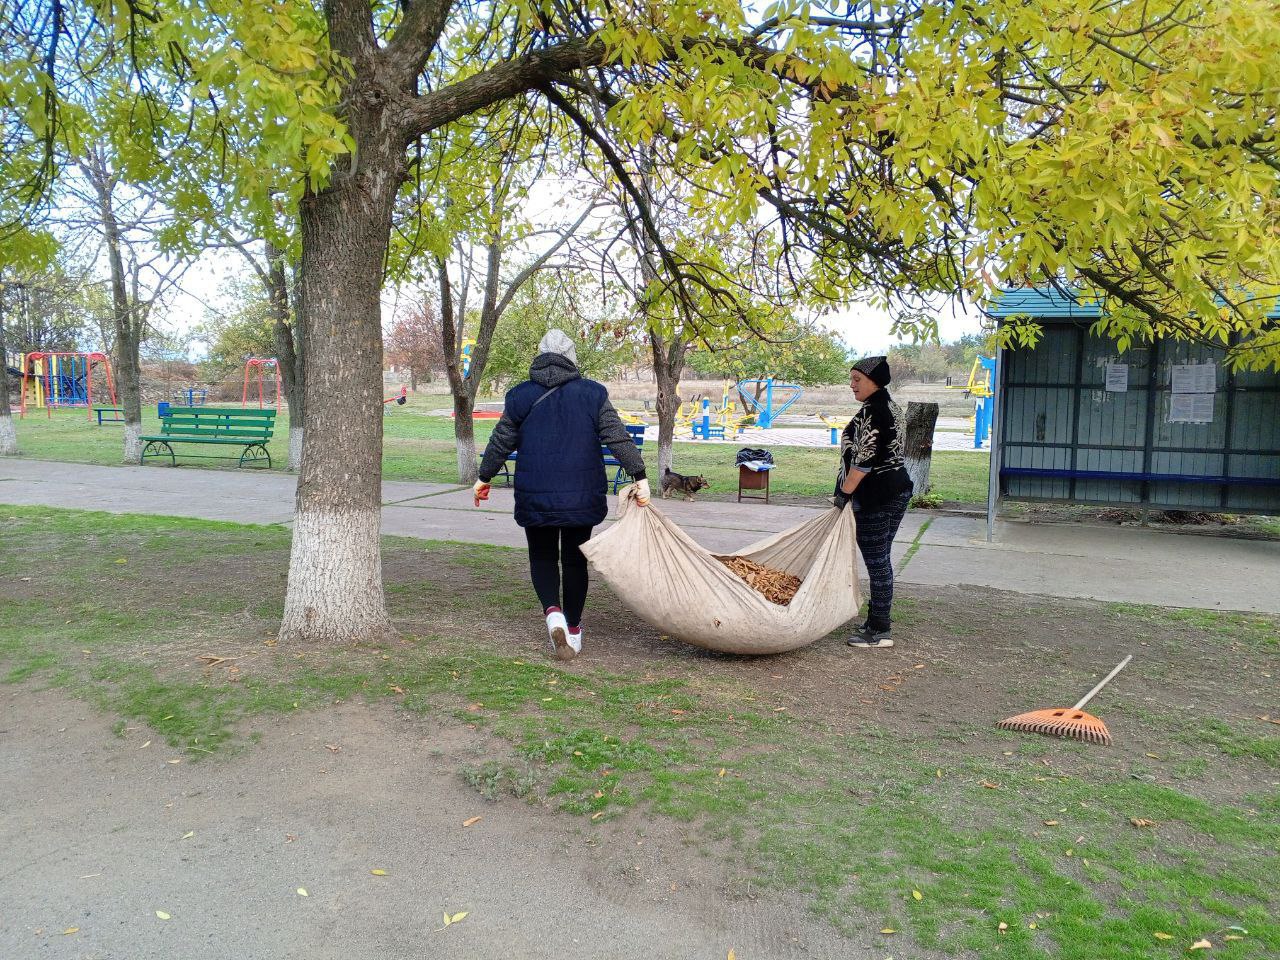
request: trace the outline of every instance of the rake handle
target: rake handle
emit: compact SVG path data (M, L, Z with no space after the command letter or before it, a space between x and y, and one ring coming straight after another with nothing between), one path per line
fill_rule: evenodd
M1116 676L1132 659L1132 655L1128 655L1104 678L1095 686L1079 701L1075 705L1072 709L1074 710L1082 708Z

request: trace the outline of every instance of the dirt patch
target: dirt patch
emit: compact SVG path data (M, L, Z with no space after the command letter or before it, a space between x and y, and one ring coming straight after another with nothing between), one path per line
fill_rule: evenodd
M1110 748L1087 748L1040 737L1048 767L1082 776L1106 771L1177 786L1195 797L1234 800L1277 785L1280 773L1274 765L1244 755L1223 766L1223 747L1197 734L1206 724L1225 723L1243 739L1274 736L1280 729L1257 717L1280 715L1277 699L1280 647L1225 636L1190 623L1154 624L1102 602L1028 596L980 588L900 586L895 604L895 648L883 651L853 651L839 632L800 650L766 657L745 657L702 650L665 637L625 607L604 584L593 581L584 623L585 655L564 669L574 672L602 671L651 679L712 677L753 697L755 712L786 711L841 734L872 726L912 743L923 755L953 753L957 739L974 755L1001 758L1015 735L995 730L996 721L1028 710L1071 705L1128 653L1135 659L1088 708L1106 722L1116 742ZM499 616L479 607L434 610L432 632L460 631L486 652L511 655L513 648L544 655L545 634L520 553L495 560L480 582L505 585L517 605L523 590L528 606ZM386 560L389 579L418 579L432 596L446 597L477 590L477 570L454 563L445 553L397 552ZM1274 626L1280 638L1280 622L1260 617L1257 622ZM1213 766L1214 776L1199 776L1206 764Z

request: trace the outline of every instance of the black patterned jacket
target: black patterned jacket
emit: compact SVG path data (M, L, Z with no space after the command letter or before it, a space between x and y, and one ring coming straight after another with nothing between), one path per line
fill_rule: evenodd
M870 396L844 429L841 444L841 460L838 483L853 469L867 474L854 491L856 509L874 510L905 491L912 490L912 481L904 466L905 416L901 406L893 400L886 389L882 388Z

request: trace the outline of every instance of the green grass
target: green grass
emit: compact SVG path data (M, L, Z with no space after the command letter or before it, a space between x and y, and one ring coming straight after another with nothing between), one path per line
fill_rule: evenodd
M457 480L453 422L447 417L430 416L411 409L398 409L384 420L383 470L385 479L453 483ZM37 459L113 465L121 462L122 437L120 424L98 427L75 411L58 411L52 419L35 414L16 422L22 454ZM836 449L776 446L771 448L778 466L771 478L771 492L815 499L831 495L836 463ZM947 451L935 453L932 468L933 496L943 501L986 502L988 458L981 454ZM676 442L673 468L680 473L705 475L712 483L711 495L721 497L736 496L737 480L734 446ZM283 411L278 415L275 434L268 446L276 470L283 470L287 462L288 415ZM185 467L237 469L235 461L184 458L178 446L178 463ZM477 447L482 451L496 421L486 419L475 421ZM144 410L144 433L158 432L161 427L153 406ZM424 409L443 402L440 398L423 398ZM656 450L644 451L651 466L656 463ZM202 454L209 450L191 447L190 452Z
M589 826L628 816L683 822L696 843L728 851L737 873L758 888L799 893L818 915L883 956L912 956L919 949L1031 960L1131 960L1180 956L1201 936L1215 942L1214 957L1263 958L1280 954L1280 911L1274 879L1280 872L1280 793L1213 799L1134 777L1124 764L1093 763L1096 747L1040 740L946 724L908 738L866 716L848 724L820 722L712 658L673 676L580 664L571 671L508 647L490 633L527 600L521 551L388 539L388 570L431 570L387 579L393 616L420 629L401 643L341 650L277 648L270 633L282 593L289 532L280 528L5 506L0 515L0 679L62 688L150 731L192 758L234 763L263 719L357 698L394 699L408 712L475 725L497 739L483 760L458 771L482 796L538 799ZM1202 767L1203 777L1230 776L1233 764L1276 765L1275 745L1212 721L1186 730L1193 742L1218 746L1222 757ZM1193 627L1253 643L1263 619L1203 613ZM1109 607L1117 632L1144 630L1156 616L1150 609ZM244 670L202 668L200 654L240 655ZM901 598L901 623L922 615L912 597ZM1130 816L1158 821L1156 830L1134 829ZM1031 607L1001 616L1041 616ZM994 737L1002 750L975 749Z
M1222 641L1241 643L1260 650L1280 650L1280 634L1273 619L1263 615L1192 608L1168 608L1126 603L1108 603L1105 608L1116 615L1161 627L1174 626L1191 626Z

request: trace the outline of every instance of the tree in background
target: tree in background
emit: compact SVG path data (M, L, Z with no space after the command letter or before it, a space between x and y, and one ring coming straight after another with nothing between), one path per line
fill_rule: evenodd
M788 333L785 339L770 342L754 336L737 338L728 344L711 350L695 348L690 355L689 366L699 374L734 380L773 378L777 380L807 386L821 386L846 382L851 361L848 349L835 334L812 325L807 327L796 325L797 336ZM755 392L758 398L761 388L757 388Z
M429 301L421 301L410 307L393 320L384 337L387 362L393 366L408 369L410 377L410 390L416 392L419 380L431 382L433 372L444 367L444 357L441 345L441 322L435 305Z
M632 355L631 345L625 341L620 323L618 299L601 290L591 277L577 269L554 272L544 272L531 279L515 296L495 334L485 375L485 387L498 394L526 378L541 338L552 328L565 331L576 344L579 369L583 376L599 380L610 379L622 363Z

